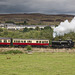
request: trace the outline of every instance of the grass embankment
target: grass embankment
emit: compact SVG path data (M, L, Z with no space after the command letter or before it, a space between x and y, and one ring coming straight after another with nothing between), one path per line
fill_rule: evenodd
M0 56L0 75L75 75L75 54L73 53L48 53L42 52L44 53L33 53L32 55L24 54L15 54L17 55L11 54L3 55L2 53Z
M27 31L23 29L21 30L9 30L0 28L0 37L4 37L15 38L19 38L23 39L21 38L26 39L48 39L52 40L53 30L49 27L45 27L45 28L41 30L40 27L38 30L34 29L33 30L27 29Z

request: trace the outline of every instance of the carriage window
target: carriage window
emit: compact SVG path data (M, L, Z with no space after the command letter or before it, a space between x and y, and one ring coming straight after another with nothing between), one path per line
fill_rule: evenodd
M14 43L19 43L21 41L15 40L14 39Z
M19 43L20 43L20 41L16 41Z
M18 43L18 39L16 42Z
M7 40L4 40L4 43L7 43Z
M48 41L45 41L45 43L48 43Z
M15 42L17 43L17 39Z
M16 40L15 42L17 43L19 41Z
M27 43L32 43L32 41L27 41Z
M23 41L20 42L23 43Z
M15 42L17 42L16 39Z
M26 41L23 42L26 43Z
M7 41L10 42L10 40Z
M3 41L1 40L0 40L1 43Z
M38 41L35 42L38 43Z
M44 41L41 42L44 43Z
M17 40L14 41L17 43Z
M14 39L14 44L16 42Z
M41 43L41 41L38 42Z
M45 42L48 43L48 41Z

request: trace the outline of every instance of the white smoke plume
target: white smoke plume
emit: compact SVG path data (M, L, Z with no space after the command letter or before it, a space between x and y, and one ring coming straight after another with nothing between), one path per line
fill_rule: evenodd
M58 25L55 29L54 27L53 34L53 38L57 37L55 36L60 36L71 32L75 32L75 16L71 21L70 23L68 20L64 20L66 21L60 23L60 25Z

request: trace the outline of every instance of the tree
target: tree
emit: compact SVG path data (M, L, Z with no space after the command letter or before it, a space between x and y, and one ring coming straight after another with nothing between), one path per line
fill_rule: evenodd
M38 31L39 30L41 29L37 26L37 27L34 29Z
M4 35L8 35L8 31L4 31Z
M0 28L0 32L3 32L3 30L4 29Z
M32 50L32 49L31 45L28 45L27 48L27 50Z
M33 28L29 28L29 30L35 30Z
M23 30L23 32L28 32L28 28L26 26Z
M24 24L27 24L26 20L25 22L24 20Z
M50 26L46 26L46 27L43 28L45 29L51 29L51 27Z
M41 28L41 30L44 30L44 28Z
M13 23L14 25L14 22L12 21L7 21L4 23Z

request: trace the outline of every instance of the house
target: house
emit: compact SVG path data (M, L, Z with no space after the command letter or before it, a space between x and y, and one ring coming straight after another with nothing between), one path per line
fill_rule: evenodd
M49 26L53 29L55 28L55 25L18 25L11 23L3 23L5 24L0 24L0 27L3 28L11 29L15 30L19 30L25 28L31 28L35 29L37 27L45 29L44 28L44 27Z

